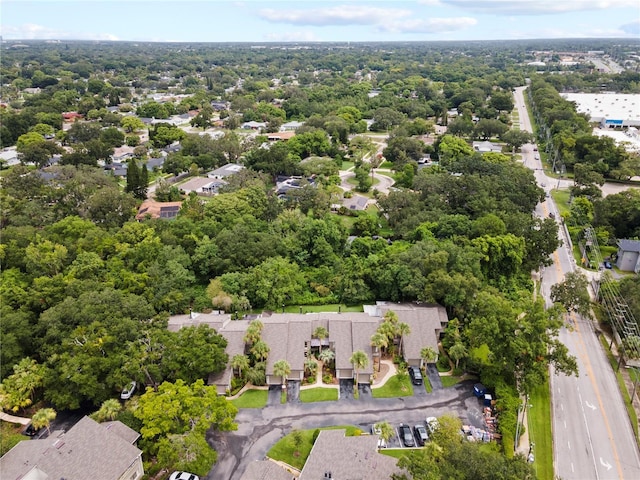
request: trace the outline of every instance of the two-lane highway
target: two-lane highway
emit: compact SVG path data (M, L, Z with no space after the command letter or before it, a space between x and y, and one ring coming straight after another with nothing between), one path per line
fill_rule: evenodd
M579 480L640 479L640 457L629 418L612 369L608 361L590 320L575 315L567 316L567 327L561 330L560 339L577 359L579 371L579 377L569 377L551 372L552 418L555 475L565 480ZM543 295L548 299L551 285L561 282L566 274L577 269L563 229L559 227L559 236L564 243L553 255L554 264L544 269L541 278ZM525 145L522 149L524 165L534 169L537 182L548 191L554 186L555 179L547 178L542 169L542 165L532 145ZM521 129L532 132L524 100L524 86L515 91L515 102L519 113ZM545 216L553 212L558 222L560 218L551 197L537 207L538 215Z

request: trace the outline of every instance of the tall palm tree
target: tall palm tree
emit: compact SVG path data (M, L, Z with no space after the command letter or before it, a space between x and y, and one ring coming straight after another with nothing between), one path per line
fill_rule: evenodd
M322 326L318 326L314 331L312 335L313 338L317 338L320 342L320 346L319 348L321 352L322 350L322 340L326 338L328 338L329 334L328 330L324 327Z
M282 385L284 386L286 382L287 377L291 372L291 368L289 363L285 360L279 360L274 363L273 367L274 375L282 377Z
M260 340L263 328L263 324L260 320L254 319L249 325L246 331L243 339L246 344L252 345Z
M52 421L56 418L57 414L55 410L51 408L45 408L37 411L32 417L31 422L34 428L37 429L44 427L47 429L47 433L50 434L49 426Z
M381 332L377 331L371 336L370 342L371 341L371 346L375 347L374 364L376 356L378 359L378 371L380 371L381 355L381 350L387 347L389 341L387 336Z
M361 350L353 352L353 353L349 360L353 367L355 371L355 385L357 390L358 385L358 381L359 371L365 368L368 364L368 358L366 354Z
M457 370L459 362L462 358L465 358L468 354L467 350L465 346L462 342L457 342L449 348L449 356L456 361L455 366Z
M104 401L101 405L100 409L96 413L96 421L101 422L107 420L113 421L118 415L122 409L122 404L116 399L109 399Z
M321 351L318 356L318 359L324 363L322 364L327 364L331 362L331 361L335 359L335 352L329 348Z
M393 311L392 310L388 310L384 315L384 321L393 324L397 324L399 320L397 314Z
M238 377L242 377L242 371L248 369L250 365L249 360L246 355L241 354L237 354L232 358L231 363L232 368L238 372Z
M389 442L391 438L395 435L395 430L388 421L384 421L375 424L374 427L375 429L380 431L379 435L385 442Z
M432 363L436 361L438 357L438 353L431 347L430 346L422 348L420 354L422 359L424 360L425 364Z
M317 373L318 366L316 358L314 356L310 356L304 361L305 369L309 371L310 375L313 376Z
M388 348L393 345L393 342L396 336L396 329L397 325L389 321L385 321L381 324L380 324L376 332L382 334L387 338L387 344L385 348Z
M396 333L399 338L399 354L404 356L403 347L403 337L410 334L411 332L410 326L406 323L405 322L401 322L397 324L396 329Z
M256 341L250 349L250 353L254 356L257 361L262 361L267 359L270 349L266 343L261 340Z
M316 338L321 340L327 338L329 334L328 330L324 327L322 326L318 326L314 331L312 335L313 338Z

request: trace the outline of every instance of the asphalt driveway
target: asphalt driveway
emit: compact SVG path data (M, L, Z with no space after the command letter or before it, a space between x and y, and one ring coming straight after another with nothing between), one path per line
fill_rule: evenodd
M294 429L306 429L338 425L360 425L363 431L368 432L372 424L381 421L388 421L394 426L402 423L413 424L423 422L427 416L437 416L449 414L459 417L466 424L482 427L481 405L472 392L473 381L466 381L449 388L436 390L429 394L409 397L378 399L361 398L357 400L332 402L272 404L262 409L241 409L236 418L238 430L231 432L207 432L207 441L218 451L218 461L206 478L210 480L218 479L239 480L250 461L263 459L274 443Z
M339 379L339 400L349 400L355 398L353 397L354 381L351 379Z

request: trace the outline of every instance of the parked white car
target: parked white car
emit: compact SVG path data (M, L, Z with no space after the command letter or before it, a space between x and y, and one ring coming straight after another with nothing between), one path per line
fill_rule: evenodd
M135 392L137 385L137 381L133 381L125 387L121 393L121 399L123 400L127 400L131 398Z
M174 472L170 475L169 480L199 480L199 478L197 475L186 472L176 471L178 472Z

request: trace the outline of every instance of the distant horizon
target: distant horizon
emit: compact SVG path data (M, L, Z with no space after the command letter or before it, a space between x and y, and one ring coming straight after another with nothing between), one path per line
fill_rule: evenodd
M303 2L290 0L128 0L0 0L2 19L0 34L6 40L114 41L164 43L293 43L487 41L553 39L637 39L640 35L640 2L635 0L308 0Z
M413 44L436 43L496 43L553 42L579 41L586 43L594 41L601 42L623 41L640 45L640 38L622 37L591 37L541 38L511 39L478 39L456 40L370 40L348 41L328 40L306 41L281 41L273 40L251 41L173 41L151 40L100 40L73 38L46 38L38 39L22 38L10 39L0 38L0 42L5 43L29 42L34 43L53 43L76 42L99 44L134 43L169 44L240 44L253 45L257 44L282 45L302 45L325 44L347 45L352 44Z

